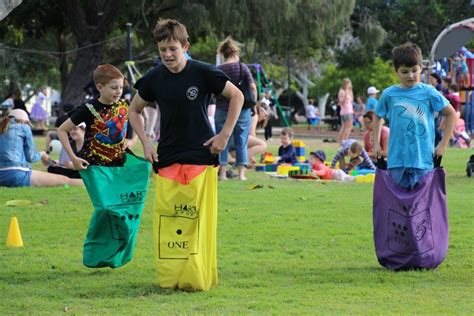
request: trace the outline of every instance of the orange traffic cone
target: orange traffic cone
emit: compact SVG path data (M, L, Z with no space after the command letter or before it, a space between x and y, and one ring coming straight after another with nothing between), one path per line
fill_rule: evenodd
M10 223L9 229L6 242L6 245L12 247L22 247L24 246L21 235L18 222L17 217L12 217Z

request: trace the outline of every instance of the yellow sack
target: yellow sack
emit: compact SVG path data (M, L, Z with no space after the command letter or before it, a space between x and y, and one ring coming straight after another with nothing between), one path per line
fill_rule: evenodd
M162 288L174 288L198 290L208 290L217 283L216 233L217 223L217 167L173 164L169 167L160 170L156 180L155 206L153 216L153 225L158 283Z

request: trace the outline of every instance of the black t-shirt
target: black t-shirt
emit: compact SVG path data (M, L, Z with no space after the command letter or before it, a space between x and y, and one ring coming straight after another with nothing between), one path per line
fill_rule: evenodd
M122 151L122 149L126 134L128 122L128 104L125 100L121 100L115 104L107 105L101 103L96 99L78 107L70 113L71 120L76 126L82 122L86 122L86 128L84 138L84 144L81 150L79 151L78 156L86 160L92 165L111 166L119 166L123 165L125 157ZM89 108L88 105L92 106L92 112Z
M70 116L66 113L64 114L63 114L57 117L56 121L55 122L55 127L57 128L63 124L61 123L64 123L69 117Z
M215 66L195 60L188 60L184 69L176 74L171 72L163 65L156 66L144 75L134 86L143 100L150 102L156 101L159 105L161 116L160 139L157 152L159 161L156 167L163 168L174 163L204 165L213 165L217 163L217 155L211 155L209 148L202 146L206 141L215 135L208 118L207 109L212 94L218 95L222 93L229 78Z
M25 111L27 113L29 113L26 108L26 106L23 100L19 99L14 99L13 102L14 102L13 109L21 109Z

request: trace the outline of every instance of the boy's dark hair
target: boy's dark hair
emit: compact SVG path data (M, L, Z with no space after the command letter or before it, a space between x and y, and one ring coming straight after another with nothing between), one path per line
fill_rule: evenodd
M218 49L218 53L220 54L226 59L236 54L240 53L239 43L236 41L230 36L229 36L222 42L221 42Z
M350 147L350 151L353 153L359 154L361 153L363 148L362 149L362 145L358 142L356 141L352 143Z
M449 89L455 91L453 92L458 92L459 90L458 84L456 83L452 83L449 87Z
M184 25L177 21L172 19L159 19L153 31L153 34L157 42L165 41L170 40L175 40L179 42L184 46L188 41L188 34L185 25Z
M442 81L440 76L436 73L431 73L430 76L436 79L437 84L441 84Z
M119 69L114 66L110 64L102 64L104 65L99 65L95 70L93 74L93 79L96 85L99 84L105 85L114 79L122 79L125 77L124 76Z
M422 55L421 50L416 44L409 42L406 43L394 48L392 51L392 55L393 65L396 71L400 66L413 67L418 65L422 65Z
M363 115L364 118L368 118L372 121L373 119L374 111L372 110L368 111Z
M287 135L291 138L293 138L293 129L289 128L286 128L286 127L281 130L281 135Z

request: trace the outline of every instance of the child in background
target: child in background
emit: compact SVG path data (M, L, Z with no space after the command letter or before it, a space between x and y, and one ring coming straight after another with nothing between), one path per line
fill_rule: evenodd
M457 119L453 133L453 137L451 141L451 142L454 147L465 148L469 148L470 146L471 140L465 129L465 121L460 117L461 113L460 112L456 112L456 117Z
M364 126L363 121L363 116L365 112L365 105L361 96L358 96L356 102L353 102L354 115L354 119L353 123L355 127L359 127L359 130L362 131Z
M365 109L365 113L369 111L374 111L376 105L378 101L377 100L377 94L380 92L376 87L372 86L367 89L367 91L368 97Z
M451 84L452 79L449 77L443 77L442 80L442 91L441 91L445 96L449 94L449 88Z
M48 114L44 107L44 103L45 103L47 98L46 93L47 93L45 88L40 88L35 100L35 101L32 107L30 115L32 121L37 122L38 124L37 128L41 130L47 130L46 122L48 118Z
M466 55L462 53L460 53L461 62L459 63L461 64L460 69L460 82L464 88L467 88L469 85L469 71L467 63Z
M47 169L48 173L60 174L70 178L80 179L81 177L78 171L74 169L72 162L67 153L64 147L63 149L62 147L59 158L59 161L52 161ZM84 136L86 124L82 122L71 130L69 133L70 137L70 143L74 153L77 154L81 149L83 145L84 141Z
M296 150L292 143L293 135L293 130L290 128L283 128L280 135L281 143L282 144L279 148L277 157L275 157L275 161L279 164L285 163L288 164L292 164L297 162Z
M94 73L94 81L99 92L100 96L96 99L92 100L88 103L82 105L70 114L70 118L65 121L58 129L57 134L73 165L75 170L85 170L89 164L103 166L119 166L123 165L125 157L124 150L135 143L136 137L125 144L125 139L128 121L128 104L125 100L121 98L123 90L124 81L124 77L120 70L109 64L105 64L97 67ZM84 140L84 145L76 156L68 140L68 133L76 126L83 122L86 124Z
M375 166L368 154L363 148L361 144L354 139L347 139L349 140L343 141L342 145L334 157L331 163L331 168L335 168L337 161L341 169L347 169L347 172L351 170L356 166L362 169L375 169ZM350 159L349 163L345 163L345 158L347 155Z
M380 146L379 141L381 132L382 118L388 117L390 121L390 130L387 168L392 179L402 187L410 189L414 188L418 181L433 169L433 155L440 156L444 154L452 134L456 119L454 110L447 99L433 87L419 82L422 68L422 56L420 48L415 44L409 42L392 49L393 64L400 83L385 89L375 109L374 124L374 149L376 156L380 157ZM445 126L442 138L438 145L434 149L435 134L434 117L436 111L444 116Z
M308 123L308 130L310 130L312 125L313 126L318 126L320 120L319 109L314 106L314 102L313 98L308 100L308 105L306 106L305 107L307 123Z
M355 181L355 177L347 175L343 170L337 169L338 170L332 169L325 165L326 156L325 152L321 150L319 150L310 153L309 162L312 167L312 175L317 176L323 180L338 180L346 182Z
M64 113L56 118L55 125L54 125L56 129L55 130L51 131L48 131L46 135L45 147L45 151L49 154L51 142L53 140L59 140L57 135L57 131L56 130L62 123L66 121L69 117L68 113L72 111L75 107L74 104L68 103L67 103L63 105L63 111Z
M377 160L377 156L376 158L373 146L374 146L374 140L373 121L374 111L368 111L363 117L364 124L367 130L364 135L364 148L367 153L374 163L375 164ZM388 152L388 145L390 130L387 126L382 126L382 129L380 138L379 143L381 146L381 154L384 159L386 159Z
M450 103L453 107L456 112L459 112L460 110L460 103L461 103L459 91L458 86L458 84L454 83L452 84L450 84L448 92L449 92L446 96L446 98Z

